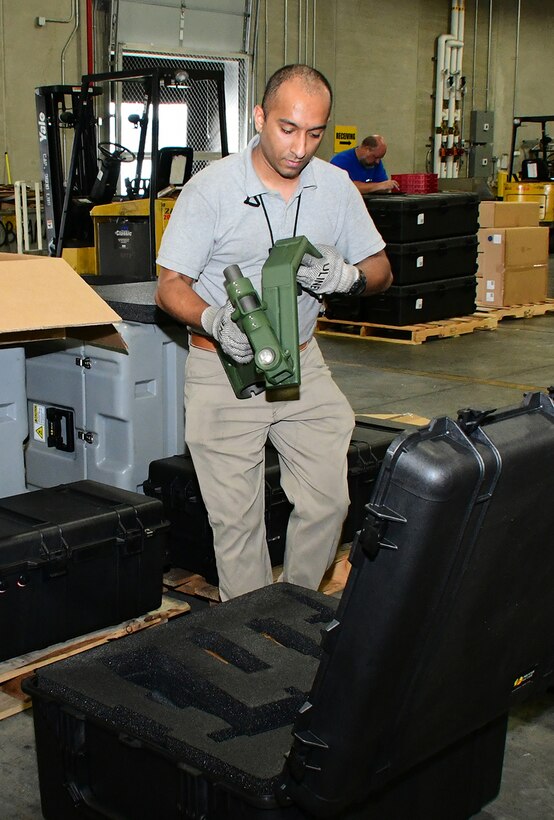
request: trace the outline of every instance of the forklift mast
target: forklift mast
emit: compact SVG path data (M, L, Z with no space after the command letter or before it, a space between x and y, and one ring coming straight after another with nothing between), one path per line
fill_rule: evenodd
M44 190L44 202L47 245L50 255L55 255L60 231L65 193L65 173L63 133L73 134L77 121L81 122L78 147L72 183L72 195L85 197L92 187L97 174L96 129L93 106L81 104L81 86L58 85L37 87L35 91L41 170ZM82 210L74 212L65 227L67 244L87 246L92 240L92 235L89 215ZM90 88L89 96L99 95L102 89Z
M35 89L41 162L44 190L47 243L50 256L61 256L64 248L82 248L94 246L94 227L91 211L94 205L114 201L116 178L120 175L114 165L137 158L137 173L134 180L125 180L128 199L149 198L150 259L144 262L151 279L156 278L155 253L156 242L155 203L159 189L160 161L163 156L164 168L168 160L159 149L159 111L161 86L180 87L178 83L210 81L216 84L221 156L228 155L224 82L224 72L220 70L197 68L176 72L167 66L137 70L84 75L80 86L48 86ZM115 99L114 83L137 82L144 86L143 115L132 120L141 129L137 156L116 143L99 142L98 132L101 126L95 110L95 98L103 94L103 85L108 85L110 101ZM62 155L63 129L71 129L73 134L70 159L65 180L64 159ZM144 182L141 176L146 147L146 136L149 125L151 134L150 153L152 158L150 179ZM114 149L110 154L108 146Z

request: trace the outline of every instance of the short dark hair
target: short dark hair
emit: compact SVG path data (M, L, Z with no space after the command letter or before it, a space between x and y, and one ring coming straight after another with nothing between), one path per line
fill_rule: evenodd
M299 79L305 86L309 92L316 92L321 85L328 91L330 99L330 108L332 107L333 95L330 84L324 75L316 69L304 64L290 64L279 69L268 79L262 100L261 106L265 114L273 101L281 85L288 80Z

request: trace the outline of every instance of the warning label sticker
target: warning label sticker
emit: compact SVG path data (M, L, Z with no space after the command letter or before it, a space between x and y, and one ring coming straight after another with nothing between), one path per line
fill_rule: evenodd
M45 442L46 440L46 409L44 405L33 404L32 408L33 416L33 439L38 441Z

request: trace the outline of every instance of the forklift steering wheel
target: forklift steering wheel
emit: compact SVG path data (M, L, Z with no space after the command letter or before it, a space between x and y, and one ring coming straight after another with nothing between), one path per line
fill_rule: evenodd
M136 155L121 144L108 142L102 142L98 144L98 151L105 157L123 163L131 162L136 159Z

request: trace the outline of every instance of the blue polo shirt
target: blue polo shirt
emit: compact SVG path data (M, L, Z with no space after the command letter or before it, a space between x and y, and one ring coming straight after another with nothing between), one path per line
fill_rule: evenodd
M358 159L355 152L355 147L341 152L333 157L330 161L332 164L346 171L352 181L363 182L374 182L376 183L388 180L388 175L385 168L381 162L369 168L364 166Z

